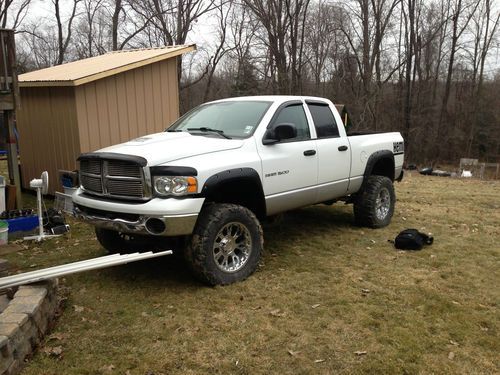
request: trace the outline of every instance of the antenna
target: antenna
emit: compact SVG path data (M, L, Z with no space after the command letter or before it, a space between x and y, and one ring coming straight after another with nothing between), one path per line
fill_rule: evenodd
M49 184L49 180L48 171L43 171L40 179L34 179L30 181L30 188L31 188L37 191L37 203L38 207L37 209L38 213L39 225L39 235L24 237L24 240L34 240L39 242L46 238L58 237L58 235L48 235L44 233L43 216L42 206L43 200L43 195L47 194Z

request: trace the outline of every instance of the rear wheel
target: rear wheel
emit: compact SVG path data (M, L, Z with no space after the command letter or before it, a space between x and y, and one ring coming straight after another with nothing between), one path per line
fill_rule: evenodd
M252 212L246 208L235 204L210 204L202 210L190 242L185 253L187 262L198 279L210 285L225 285L244 280L255 271L259 261L263 246L263 239L261 226L258 220Z
M354 201L354 212L355 220L358 225L376 228L387 226L390 222L393 215L395 204L395 194L393 184L391 180L384 176L373 175L369 176L364 186Z

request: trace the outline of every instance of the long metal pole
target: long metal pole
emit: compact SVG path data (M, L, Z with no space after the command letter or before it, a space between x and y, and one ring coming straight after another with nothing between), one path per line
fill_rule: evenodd
M28 280L34 276L48 277L53 274L57 274L60 272L65 272L70 271L84 267L105 264L111 264L118 259L124 259L131 255L135 255L139 253L135 253L133 254L120 254L116 257L112 256L108 256L100 257L88 260L75 262L63 265L28 272L21 274L5 277L2 281L8 282L10 277L13 280L23 281Z
M99 269L124 264L141 260L159 257L172 254L172 250L168 250L155 253L151 252L137 253L132 254L114 255L71 263L65 265L57 266L36 271L27 272L27 273L0 278L0 289L5 289L20 285L32 283L53 278L86 271Z

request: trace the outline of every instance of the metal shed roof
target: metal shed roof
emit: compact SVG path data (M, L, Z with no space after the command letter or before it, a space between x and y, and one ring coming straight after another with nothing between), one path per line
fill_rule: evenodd
M196 45L182 45L148 49L125 50L106 53L106 54L35 71L19 75L18 79L20 87L73 86L77 86L123 72L174 57L196 49Z

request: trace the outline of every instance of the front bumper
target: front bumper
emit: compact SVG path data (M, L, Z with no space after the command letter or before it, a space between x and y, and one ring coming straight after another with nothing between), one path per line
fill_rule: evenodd
M164 199L156 198L144 203L127 203L108 201L92 197L85 194L79 189L73 194L74 212L75 218L101 228L127 233L162 236L173 236L188 235L192 233L205 198L186 198L182 199L172 198Z

